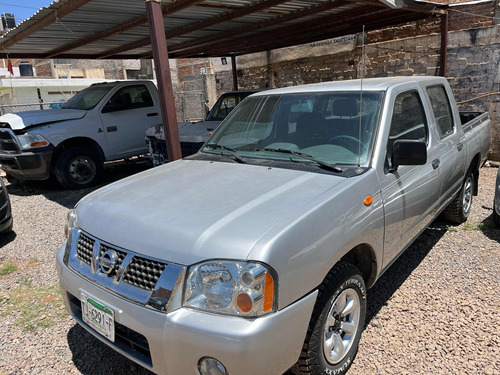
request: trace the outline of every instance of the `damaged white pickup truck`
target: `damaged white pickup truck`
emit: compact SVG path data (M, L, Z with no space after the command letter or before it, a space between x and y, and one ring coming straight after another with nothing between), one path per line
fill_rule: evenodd
M83 198L68 215L67 241L57 252L57 267L65 306L75 320L100 340L132 360L159 374L242 375L281 374L290 368L297 374L346 374L356 354L364 324L367 302L366 291L440 212L455 223L466 221L477 186L478 174L489 150L490 120L487 114L462 114L470 120L463 125L447 80L436 77L400 77L363 80L363 92L358 81L333 82L271 90L249 96L229 115L196 155L152 169L107 186Z

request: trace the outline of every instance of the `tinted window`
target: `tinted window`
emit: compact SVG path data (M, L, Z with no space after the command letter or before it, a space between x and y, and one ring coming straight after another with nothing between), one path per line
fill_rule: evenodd
M454 130L453 119L451 109L447 95L445 90L443 86L436 86L427 88L427 92L432 105L433 110L437 125L437 129L441 139L442 139L451 134L453 134Z
M146 86L142 85L132 85L134 86L129 86L119 89L109 100L103 110L104 112L108 112L133 109L153 106L154 104L151 96Z
M417 91L409 91L398 95L395 101L388 143L387 146L387 152L389 163L391 158L393 145L396 140L421 140L427 142L428 138L428 128L424 109L419 95Z
M65 103L63 104L61 108L66 109L72 109L89 110L95 107L100 101L110 90L112 86L91 86L81 91L74 96Z

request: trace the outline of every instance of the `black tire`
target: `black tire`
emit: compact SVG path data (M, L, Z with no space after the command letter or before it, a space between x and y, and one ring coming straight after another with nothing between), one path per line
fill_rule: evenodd
M13 231L13 220L10 225L2 231L0 233L5 234L9 233Z
M468 171L465 178L461 189L454 199L448 205L443 212L443 215L446 220L454 224L460 224L465 222L469 216L472 204L474 192L474 174L470 171Z
M74 190L87 188L96 184L100 179L102 175L103 167L101 160L96 152L82 147L74 147L64 150L58 157L54 166L54 173L59 183L65 188Z
M339 375L345 374L350 367L356 355L365 320L367 300L364 281L358 269L349 263L339 262L330 272L324 282L319 288L319 295L312 314L306 337L299 360L291 370L294 374L301 375L307 374L312 375L334 374ZM337 348L342 348L342 353L334 352ZM352 327L345 331L345 327ZM346 309L351 306L352 310Z
M496 212L495 207L493 204L493 220L495 224L499 229L500 227L500 215Z

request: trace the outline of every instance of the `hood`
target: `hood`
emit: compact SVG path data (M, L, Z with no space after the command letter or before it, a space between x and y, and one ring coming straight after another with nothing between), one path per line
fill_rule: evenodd
M186 265L213 258L246 259L257 240L278 223L322 193L343 181L343 177L292 170L219 162L182 160L152 169L109 185L89 195L80 202L77 209L78 225L85 231L98 238L114 245L152 257Z
M61 121L71 120L83 118L86 115L87 111L83 110L61 109L52 109L50 110L42 110L21 112L14 114L6 114L0 117L0 123L8 123L13 130L19 130L33 126L46 124Z

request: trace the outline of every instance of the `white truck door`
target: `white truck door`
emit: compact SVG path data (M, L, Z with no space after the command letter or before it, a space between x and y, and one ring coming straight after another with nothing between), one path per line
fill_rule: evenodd
M117 159L147 153L148 149L145 140L145 133L148 128L161 122L161 115L158 105L155 105L153 98L145 84L133 84L122 87L116 91L101 109L101 117L110 155L110 159Z
M385 170L379 171L382 197L384 202L385 215L384 266L388 265L425 226L427 226L436 213L440 192L441 178L436 166L436 160L438 156L437 142L430 137L428 121L419 91L416 89L400 93L395 97L390 130L387 141L386 166ZM392 146L396 140L419 140L427 142L427 161L425 165L409 166L401 166L396 170L391 171L391 164Z

